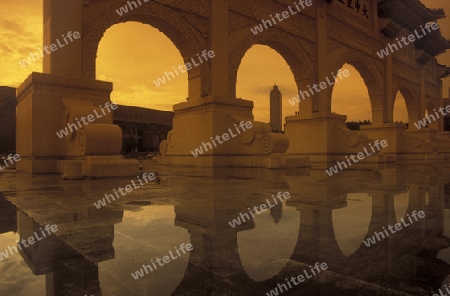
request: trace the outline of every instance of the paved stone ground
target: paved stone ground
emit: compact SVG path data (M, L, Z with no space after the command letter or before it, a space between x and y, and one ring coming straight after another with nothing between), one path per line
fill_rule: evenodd
M433 287L435 291L445 276L450 274L447 263L422 255L426 252L433 255L450 244L440 236L444 223L449 223L443 214L443 207L448 207L449 168L441 164L412 165L373 167L355 166L328 178L323 169L292 170L175 168L162 166L155 169L157 179L98 209L92 204L117 189L137 182L137 177L84 180L61 180L59 175L31 175L7 170L0 172L1 228L6 230L0 236L0 253L20 238L28 238L44 224L58 224L56 236L40 242L0 263L0 272L10 275L13 269L18 278L5 276L0 295L31 295L45 295L45 289L53 289L57 295L263 295L316 262L327 262L330 268L312 279L289 290L288 295L424 295ZM422 209L428 214L425 220L369 248L361 244L364 238L373 234L373 230L394 223L398 214ZM132 279L131 274L157 257L161 258L182 243L192 243L194 251L178 258L137 280ZM254 207L265 203L280 191L291 193L286 202L254 216L234 228L228 223ZM353 248L353 253L345 257L340 249Z

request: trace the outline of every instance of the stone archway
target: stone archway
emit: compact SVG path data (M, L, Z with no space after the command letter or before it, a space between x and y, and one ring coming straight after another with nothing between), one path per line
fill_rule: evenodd
M443 129L443 123L442 114L438 111L439 107L440 106L436 104L435 100L426 100L426 110L429 117L430 115L430 120L432 120L429 124L429 127L434 130L439 131ZM420 119L426 118L425 111L424 112L423 110L423 114Z
M400 92L404 98L406 104L408 115L408 123L410 127L415 123L418 119L423 118L424 115L420 115L425 111L420 110L420 106L419 97L414 94L419 94L419 88L407 82L403 81L398 81L396 88L394 88L393 97L395 98L398 92ZM393 99L392 105L387 107L393 110L395 101Z
M384 90L382 77L380 71L372 61L371 58L360 53L351 50L347 50L339 55L338 56L334 63L331 63L328 73L335 73L347 63L354 67L359 73L363 79L368 90L372 113L372 122L375 124L380 124L384 122L386 117L385 110L385 103L383 99L383 90ZM334 85L328 88L328 110L331 110L331 102Z
M269 28L260 34L252 35L250 29L274 12L287 8L281 1L262 1L243 5L227 1L185 1L163 0L149 1L121 16L115 11L128 2L121 0L75 0L71 1L45 0L44 11L44 46L50 46L58 38L69 32L81 32L82 38L75 38L70 46L43 57L44 74L34 73L18 89L17 148L23 159L18 166L18 170L38 173L80 171L81 165L91 165L74 141L62 142L54 133L74 123L67 121L67 114L79 117L93 113L93 109L110 102L112 84L95 80L95 64L98 45L105 31L114 24L129 21L135 21L150 25L162 31L177 47L185 61L206 49L217 52L214 59L189 72L189 100L174 106L175 115L173 132L169 136L165 163L200 166L258 166L285 165L284 157L270 162L271 153L285 153L289 144L289 157L311 156L316 161L329 161L335 156L359 151L369 142L367 137L349 133L345 126L345 116L331 113L331 88L311 96L302 103L299 114L286 117L286 137L271 134L267 126L260 124L248 138L236 139L234 144L227 143L198 158L192 156L191 151L212 137L220 134L241 121L253 121L253 102L235 99L237 70L244 55L253 44L267 45L279 53L291 68L299 90L305 90L310 83L319 83L328 75L348 62L360 72L369 90L374 124L371 128L373 138L390 137L389 154L412 152L395 146L402 129L392 123L392 93L397 79L404 79L410 85L421 85L409 91L420 99L411 99L414 116L424 111L426 97L440 104L441 79L450 69L435 62L436 50L444 52L447 45L438 31L437 38L430 35L425 38L420 50L412 49L411 58L401 56L400 52L378 60L374 51L393 39L397 29L410 29L412 25L438 19L434 13L414 4L404 13L417 21L408 24L396 15L376 14L375 0L371 19L358 18L334 1L314 2L310 10L285 20L282 24ZM94 137L98 147L106 147L100 133ZM429 145L422 152L435 144L429 135L423 135ZM78 164L67 161L67 156L80 158ZM108 119L106 123L113 134L112 120ZM76 154L67 153L69 145ZM252 156L257 161L248 161L248 155ZM387 5L378 4L379 8L386 9ZM312 136L317 141L308 141ZM268 145L268 138L274 140Z
M116 11L124 4L121 2L114 5L101 12L92 23L88 25L83 34L82 51L82 78L95 79L96 73L96 61L98 46L106 30L116 24L128 21L135 21L150 25L156 28L166 35L174 44L180 52L185 62L207 47L180 15L162 5L152 1L120 17ZM209 66L205 63L188 71L189 83L189 97L193 99L197 99L209 93L210 83Z
M236 97L237 74L242 60L247 51L254 45L266 45L273 49L282 56L290 68L294 76L298 89L301 89L301 81L314 77L313 69L314 69L309 56L301 45L293 40L289 35L277 30L269 30L262 34L254 35L249 33L240 40L230 53L229 76L229 81L230 97Z

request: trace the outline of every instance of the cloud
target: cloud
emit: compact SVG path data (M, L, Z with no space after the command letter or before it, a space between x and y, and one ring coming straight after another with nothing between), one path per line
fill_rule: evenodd
M7 28L9 32L14 32L14 34L19 35L24 35L26 32L22 25L12 20L2 19L0 19L0 27L3 28Z

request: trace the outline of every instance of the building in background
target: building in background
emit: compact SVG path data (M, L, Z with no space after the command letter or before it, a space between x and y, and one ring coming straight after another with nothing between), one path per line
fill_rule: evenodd
M129 154L159 153L159 145L163 140L167 139L167 134L172 128L174 113L169 111L162 111L138 107L127 106L119 105L118 109L113 112L113 123L121 127L123 135L122 153L126 155Z
M113 112L113 123L121 127L123 135L122 154L139 153L159 153L159 145L161 141L166 139L168 133L172 128L172 124L174 113L169 111L162 111L138 107L134 107L119 105L118 109ZM0 86L0 154L4 154L15 153L16 135L16 107L17 103L16 94L16 88Z
M0 154L7 154L15 152L15 148L16 116L15 112L17 103L16 94L16 89L11 87L0 86Z
M273 132L278 132L278 133L282 132L282 95L280 91L279 90L277 85L274 85L274 86L270 93L270 124Z

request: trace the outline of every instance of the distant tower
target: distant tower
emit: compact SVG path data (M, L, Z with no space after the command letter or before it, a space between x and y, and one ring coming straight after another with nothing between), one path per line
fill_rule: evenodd
M270 208L270 215L273 219L276 224L278 224L280 221L282 217L283 213L283 207L282 203L278 203L280 204L274 205L274 206Z
M274 85L273 89L271 90L270 97L270 124L273 132L281 132L282 130L282 95L280 91L278 90L278 86Z

